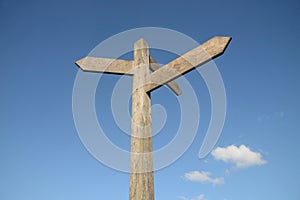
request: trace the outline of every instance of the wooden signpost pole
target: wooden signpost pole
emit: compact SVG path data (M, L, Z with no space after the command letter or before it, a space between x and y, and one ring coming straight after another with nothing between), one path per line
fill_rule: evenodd
M132 104L131 147L131 160L130 191L130 200L139 200L141 199L154 200L154 185L152 161L152 131L151 108L151 95L145 91L143 87L147 76L149 75L149 53L148 44L142 39L141 39L134 44L134 72L132 94Z
M165 84L177 95L182 94L179 86L173 80L180 76L222 54L225 50L231 39L230 37L215 37L167 64L161 68L151 56L150 58L148 45L143 38L134 43L134 60L125 60L104 58L86 57L75 63L84 71L103 73L111 73L118 74L133 75L132 102L131 145L130 172L130 185L129 200L154 200L154 180L153 169L152 146L152 130L151 107L151 99L150 92Z

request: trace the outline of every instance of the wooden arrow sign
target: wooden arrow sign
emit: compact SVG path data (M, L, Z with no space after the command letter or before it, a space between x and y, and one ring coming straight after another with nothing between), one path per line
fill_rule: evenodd
M124 60L105 58L90 57L86 57L77 61L75 64L80 67L83 71L90 72L105 73L120 74L133 75L133 68L134 70L133 61L131 60Z
M209 61L223 54L231 39L230 37L215 37L201 45L170 62L161 68L157 70L148 76L144 86L146 91L148 92L153 90L184 74L195 68L200 66Z

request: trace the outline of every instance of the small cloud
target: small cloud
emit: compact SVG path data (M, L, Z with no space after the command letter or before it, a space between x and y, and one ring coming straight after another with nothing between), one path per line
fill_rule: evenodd
M257 120L260 122L279 119L283 119L285 117L285 113L283 111L279 111L277 112L266 114L261 115L257 117Z
M226 169L224 173L228 176L230 175L230 170Z
M201 194L195 198L191 199L194 200L206 200L206 199L203 194Z
M177 196L178 199L185 200L189 200L189 199L183 196Z
M257 119L259 122L267 121L271 119L271 116L269 115L260 115L262 116L258 116Z
M202 183L206 182L214 184L214 185L219 184L223 184L224 182L224 178L221 177L217 178L213 178L211 177L211 173L203 171L201 172L197 171L193 171L188 173L187 174L186 172L184 177L188 180L198 182L202 182Z
M258 152L250 151L252 150L244 145L240 145L239 147L232 145L229 146L224 148L219 147L212 151L211 155L212 154L215 160L221 160L227 163L233 163L239 168L248 167L258 165L262 165L267 163L268 162L262 159L262 155Z
M276 112L275 115L280 118L283 118L285 114L284 113L283 111L279 112Z
M203 196L205 195L201 194L196 197L192 198L191 199L183 196L178 196L176 197L182 200L208 200Z

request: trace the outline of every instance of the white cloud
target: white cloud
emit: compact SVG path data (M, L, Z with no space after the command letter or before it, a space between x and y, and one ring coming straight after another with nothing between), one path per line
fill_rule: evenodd
M282 111L277 111L277 112L266 114L261 115L257 117L257 120L260 122L271 120L282 119L285 117L285 113Z
M227 169L223 172L228 176L230 175L230 171L231 170Z
M227 163L234 163L238 168L247 167L258 165L262 165L267 163L266 161L262 159L262 155L258 152L250 151L252 150L244 145L240 145L239 147L232 145L229 146L224 148L219 147L213 150L211 154L213 155L214 159L219 160L221 160Z
M208 200L203 196L205 195L201 194L196 197L192 198L191 199L183 196L181 196L176 197L182 200Z
M183 196L177 196L178 199L185 200L189 200L189 199Z
M206 199L203 194L201 194L195 198L191 199L194 200L206 200Z
M188 180L198 182L206 182L214 184L220 184L224 183L224 178L221 177L217 178L213 178L211 177L211 173L203 171L201 172L197 171L193 171L188 173L187 174L186 172L184 177Z

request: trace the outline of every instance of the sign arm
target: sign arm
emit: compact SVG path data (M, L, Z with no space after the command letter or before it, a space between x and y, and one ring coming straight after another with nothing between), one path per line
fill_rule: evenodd
M124 60L107 58L89 57L85 57L75 62L77 63L74 63L84 71L90 72L107 73L118 74L133 75L133 61L131 60Z
M169 82L197 67L198 67L211 60L223 54L231 39L231 37L226 37L216 36L209 40L203 44L195 48L174 60L154 72L148 76L144 86L145 91L150 92L163 85Z
M165 84L170 88L168 89L170 89L178 96L182 93L181 89L180 89L178 84L174 81L171 81ZM150 70L153 72L161 68L161 67L150 55Z

